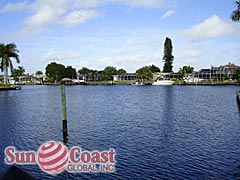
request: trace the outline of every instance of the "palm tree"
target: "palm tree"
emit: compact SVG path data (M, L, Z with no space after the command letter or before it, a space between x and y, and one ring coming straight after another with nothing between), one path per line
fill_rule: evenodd
M43 72L39 70L37 71L36 71L35 75L38 76L44 75L43 74Z
M237 9L232 12L231 17L232 21L240 21L240 0L236 1L235 0L235 4L237 8Z
M0 65L1 69L4 74L4 84L7 84L8 82L8 70L9 66L11 71L13 70L13 65L11 59L11 58L15 58L17 63L20 63L19 57L18 53L19 51L14 43L7 44L1 43L0 46L0 55L1 61Z

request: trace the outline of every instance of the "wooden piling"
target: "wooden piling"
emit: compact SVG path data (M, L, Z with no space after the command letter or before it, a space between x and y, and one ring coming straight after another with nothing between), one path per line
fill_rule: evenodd
M67 115L66 100L65 85L61 85L61 90L62 104L62 119L63 117L62 122L62 128L63 132L67 132Z

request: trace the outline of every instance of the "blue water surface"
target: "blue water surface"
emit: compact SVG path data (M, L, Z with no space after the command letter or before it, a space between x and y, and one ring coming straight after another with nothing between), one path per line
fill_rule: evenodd
M65 142L68 147L79 146L86 150L107 150L114 147L117 153L116 158L116 173L69 173L65 171L58 175L52 176L44 172L36 165L17 165L39 179L160 179L240 179L240 113L236 98L236 91L240 89L238 86L120 86L66 86L67 100L68 138ZM42 143L50 140L63 141L62 130L62 115L60 86L23 86L21 91L0 91L0 173L6 170L9 166L4 163L4 149L8 146L15 146L17 150L37 150Z

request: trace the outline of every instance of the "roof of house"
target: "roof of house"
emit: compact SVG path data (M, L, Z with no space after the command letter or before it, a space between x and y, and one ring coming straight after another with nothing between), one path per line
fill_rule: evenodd
M228 64L223 66L225 68L236 68L240 67L234 64Z
M64 78L60 81L72 81L72 79L68 78Z

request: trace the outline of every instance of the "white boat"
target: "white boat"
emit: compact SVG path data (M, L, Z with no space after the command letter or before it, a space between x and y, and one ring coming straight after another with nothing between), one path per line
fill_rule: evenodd
M163 78L158 78L157 81L156 81L151 85L173 85L174 83L174 81L165 79Z

